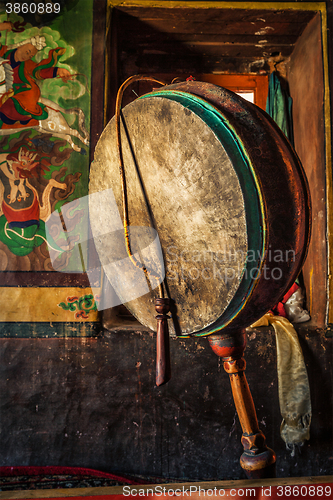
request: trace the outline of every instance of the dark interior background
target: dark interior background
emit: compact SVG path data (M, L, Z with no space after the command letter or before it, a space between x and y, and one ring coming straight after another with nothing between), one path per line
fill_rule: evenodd
M0 465L53 465L89 467L105 471L177 479L240 479L245 477L239 463L241 430L232 399L228 377L224 372L221 361L211 350L206 339L171 340L172 364L172 380L160 389L155 386L155 335L138 326L122 309L105 313L99 325L94 325L86 337L70 337L79 324L62 324L57 326L60 338L24 338L32 325L7 325L0 341L0 436L1 444ZM136 73L219 72L269 74L268 59L278 52L287 60L287 70L293 71L295 89L304 59L298 63L291 55L309 49L309 40L317 40L317 44L311 43L313 56L320 48L320 12L286 9L266 10L229 9L221 8L219 12L201 9L180 10L119 7L108 13L105 0L94 0L94 37L93 56L91 154L105 124L112 115L117 87L125 78ZM311 310L312 322L297 328L309 375L313 412L310 441L296 451L287 450L279 434L281 420L278 403L275 342L272 329L264 328L248 331L247 376L254 400L260 426L266 436L268 445L277 453L277 477L292 477L330 475L333 471L332 404L332 341L326 315L327 277L326 217L317 221L311 258L316 259ZM316 204L325 203L325 163L321 152L317 162L321 169L313 179L312 188ZM322 84L322 61L318 60L315 72L307 73L307 82L312 88ZM323 114L313 148L320 148L325 140L322 130ZM326 1L328 8L328 28L332 31L332 4ZM315 107L322 114L322 86ZM311 95L306 98L311 111L314 99ZM8 330L15 331L16 338L8 338ZM332 61L332 50L329 44L329 56Z

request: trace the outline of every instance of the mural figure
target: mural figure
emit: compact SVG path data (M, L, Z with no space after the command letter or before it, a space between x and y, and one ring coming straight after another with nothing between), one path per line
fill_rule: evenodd
M65 142L60 140L50 141L45 135L35 137L31 140L28 136L29 132L23 132L19 138L14 138L8 141L6 137L1 141L0 146L11 151L0 154L0 248L6 248L13 254L17 256L26 256L46 241L46 233L45 222L55 208L57 202L65 199L74 192L76 183L80 180L80 173L66 175L67 167L52 171L50 180L46 178L46 174L52 170L52 166L61 166L71 155L73 150L69 148L63 149ZM48 234L47 239L54 250L63 253L63 248L58 246L54 241L52 236ZM69 232L74 229L81 218L77 213ZM70 241L61 242L67 247L69 243L72 248L76 238L71 236ZM46 250L42 260L50 261Z
M18 16L17 22L0 21L0 249L2 270L53 270L48 248L60 253L57 259L57 271L66 266L70 251L74 248L83 215L78 208L73 209L73 197L69 198L75 191L80 197L82 187L77 186L81 175L76 157L66 165L74 151L85 153L84 149L72 140L76 136L83 145L88 145L88 133L85 127L85 115L79 107L66 109L59 104L59 99L77 99L90 90L74 79L77 75L71 66L61 67L58 60L61 56L65 59L75 54L75 49L62 39L59 32L46 27L44 33ZM61 206L62 214L67 214L67 241L57 238L56 229L51 230L44 225L50 214ZM77 131L69 118L64 116L70 114L77 117ZM70 199L72 210L69 214L64 202Z
M39 63L32 61L32 57L36 55L39 50L46 46L45 38L41 36L35 36L18 44L11 48L2 45L0 49L0 56L5 67L5 74L10 76L10 87L2 96L0 110L0 128L14 128L24 125L38 125L38 120L47 118L47 113L42 104L38 102L41 96L39 87L35 81L48 78L54 78L58 76L66 80L71 78L70 72L64 68L56 68L58 57L64 53L64 49L58 48L50 50L48 59L43 60ZM6 29L11 30L10 23L0 23L0 31L4 24Z
M48 187L44 190L42 202L40 205L37 191L29 181L29 177L37 174L37 165L42 169L47 168L45 163L38 157L38 153L31 152L26 148L21 147L16 153L5 154L0 154L0 177L3 187L2 205L0 213L3 213L0 218L0 240L16 255L26 255L31 252L33 248L42 244L46 238L44 222L51 213L51 207L49 197L51 189L55 187L66 190L67 186L66 183L60 183L52 178L48 183Z
M50 50L47 58L37 63L31 59L46 46L45 37L36 35L13 46L0 45L0 101L0 135L8 135L18 129L27 128L51 133L55 137L65 138L75 151L85 152L72 141L71 136L76 136L83 144L88 145L88 134L85 128L83 111L77 108L66 110L50 100L42 97L37 81L53 78L61 78L65 83L73 77L67 69L56 66L59 57L65 53L66 49L59 47ZM79 126L83 136L76 130L71 128L61 113L77 114L79 119ZM12 23L3 21L0 25L0 30L12 31Z

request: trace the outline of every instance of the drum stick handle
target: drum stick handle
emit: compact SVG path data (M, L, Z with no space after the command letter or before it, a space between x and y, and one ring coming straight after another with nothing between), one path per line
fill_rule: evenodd
M240 464L249 479L256 479L276 477L276 466L275 468L276 456L274 451L267 447L265 436L259 428L256 412L251 393L247 381L245 373L246 364L243 354L246 344L246 335L245 330L226 332L208 337L210 345L215 353L223 359L224 363L224 369L229 374L234 402L243 432L242 439L244 450L240 460Z
M169 338L168 321L170 318L167 314L170 309L170 300L167 298L155 298L155 308L158 315L156 316L157 322L156 354L156 385L160 386L169 381L171 377L170 360Z

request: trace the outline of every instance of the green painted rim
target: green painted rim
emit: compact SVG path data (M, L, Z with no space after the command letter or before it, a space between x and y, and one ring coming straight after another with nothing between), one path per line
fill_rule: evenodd
M189 335L179 336L185 338L191 336L203 336L213 334L224 328L234 320L247 303L256 284L255 276L260 275L266 243L265 211L259 181L245 147L237 133L230 123L218 109L203 99L192 94L180 91L162 89L142 96L140 99L156 97L169 99L178 102L201 118L214 133L223 146L232 162L240 184L244 200L248 243L248 253L254 251L258 259L254 261L247 259L243 269L241 281L236 293L223 313L215 322L202 330Z

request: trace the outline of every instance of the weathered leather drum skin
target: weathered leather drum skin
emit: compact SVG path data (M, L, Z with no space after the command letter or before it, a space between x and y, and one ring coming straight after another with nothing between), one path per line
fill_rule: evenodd
M223 330L245 328L258 319L279 301L297 277L305 258L310 232L310 202L307 184L301 164L289 143L270 117L259 108L244 100L232 92L211 84L194 81L171 85L141 97L123 109L123 119L127 132L121 131L129 204L129 219L132 226L156 226L164 254L167 290L175 305L174 319L169 329L179 335L208 335ZM94 161L91 167L90 193L112 188L120 213L122 213L121 190L115 132L115 124L113 118L105 129L96 148ZM125 304L131 313L143 324L155 331L156 327L154 300L158 295L156 290ZM102 261L107 249L97 242L96 246ZM91 226L94 235L94 220L98 215L91 212ZM149 217L146 202L152 211Z

